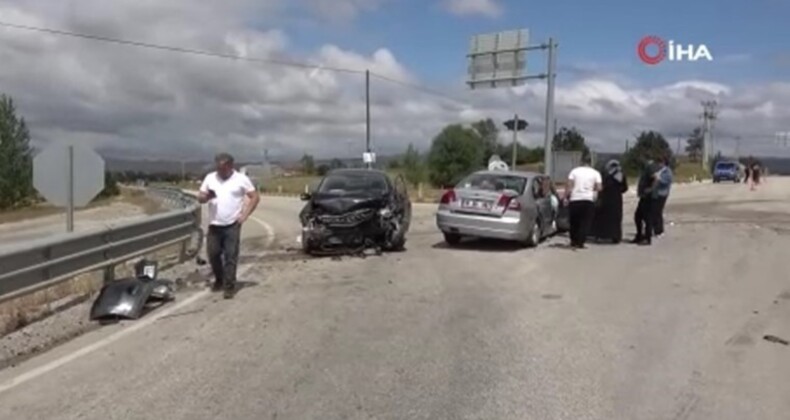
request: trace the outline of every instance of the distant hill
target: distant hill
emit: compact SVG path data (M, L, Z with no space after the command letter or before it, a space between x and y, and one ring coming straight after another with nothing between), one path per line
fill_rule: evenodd
M183 169L184 173L189 174L200 175L210 170L213 166L213 162L209 161L196 161L158 160L144 160L124 159L105 157L106 169L112 172L140 172L148 174L158 173L177 174L181 174ZM398 156L377 156L377 161L376 166L384 168L388 166L391 161L401 158ZM350 159L339 159L346 167L360 167L364 164L361 159ZM297 160L282 161L272 160L272 164L280 165L286 167L300 166L300 162ZM315 159L315 166L328 165L335 159ZM249 164L259 164L262 162L256 161L254 162L237 162L237 167L242 167Z

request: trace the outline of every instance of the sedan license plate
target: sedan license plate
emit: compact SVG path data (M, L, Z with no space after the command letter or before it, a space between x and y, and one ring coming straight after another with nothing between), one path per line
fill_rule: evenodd
M464 200L462 204L462 206L467 208L484 209L488 209L490 208L490 204L488 202L476 200Z

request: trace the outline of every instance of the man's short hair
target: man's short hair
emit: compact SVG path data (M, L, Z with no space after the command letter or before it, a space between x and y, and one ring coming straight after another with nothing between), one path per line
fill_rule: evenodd
M592 158L590 155L584 154L583 154L581 159L581 163L585 165L591 165L592 163Z
M226 163L233 164L234 160L233 156L227 153L220 153L215 156L215 162L218 163Z

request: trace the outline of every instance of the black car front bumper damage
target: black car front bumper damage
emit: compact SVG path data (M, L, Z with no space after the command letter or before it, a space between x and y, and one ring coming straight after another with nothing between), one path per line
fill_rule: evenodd
M303 249L307 252L313 254L331 255L348 254L362 254L366 251L372 249L379 253L384 250L391 250L399 241L399 237L402 233L401 222L388 208L379 209L375 208L363 208L339 214L315 214L307 219L302 232Z

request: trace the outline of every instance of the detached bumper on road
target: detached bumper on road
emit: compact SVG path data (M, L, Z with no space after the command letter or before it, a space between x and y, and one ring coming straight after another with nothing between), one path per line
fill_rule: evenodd
M526 239L527 235L520 222L520 218L510 217L495 218L491 217L456 213L445 210L439 210L436 215L436 220L437 226L442 232L462 235L507 240L522 240Z

